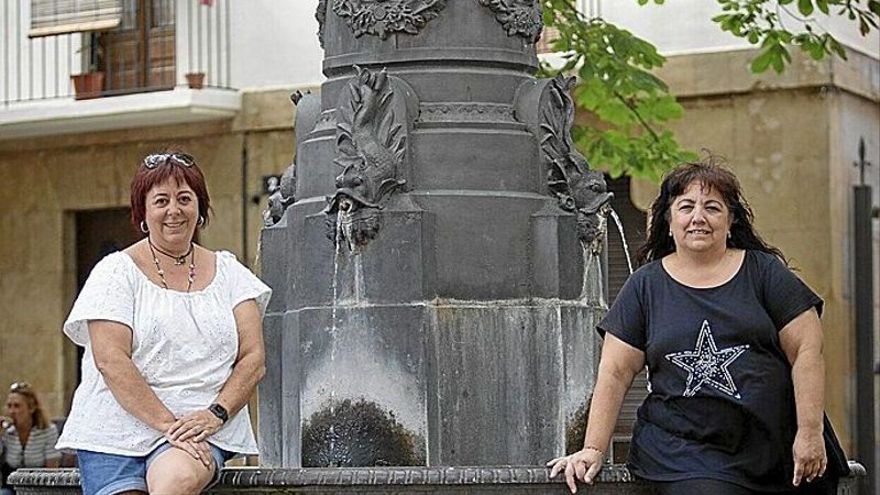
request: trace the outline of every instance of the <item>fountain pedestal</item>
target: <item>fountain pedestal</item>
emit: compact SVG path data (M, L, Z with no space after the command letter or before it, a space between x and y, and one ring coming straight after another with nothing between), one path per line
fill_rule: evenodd
M318 3L326 80L319 95L297 95L296 162L284 175L281 190L273 197L261 243L262 275L275 292L265 322L268 372L260 388L261 463L277 467L324 466L537 464L565 450L565 442L583 422L599 349L593 328L604 311L597 254L604 222L601 210L610 198L602 179L571 146L570 131L574 112L567 79L535 80L537 64L534 45L542 26L538 0L333 0Z

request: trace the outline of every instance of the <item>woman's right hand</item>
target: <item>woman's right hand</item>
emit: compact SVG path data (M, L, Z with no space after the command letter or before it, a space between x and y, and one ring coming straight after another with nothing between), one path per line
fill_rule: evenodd
M604 453L597 449L589 447L567 456L558 457L548 462L546 466L551 467L550 478L554 477L561 472L564 472L566 482L572 494L577 492L576 480L580 480L587 484L592 484L595 477L602 468L604 457Z
M192 440L181 441L172 439L170 435L166 434L165 436L170 445L184 451L195 459L203 463L209 470L214 461L210 446L206 441L197 442Z

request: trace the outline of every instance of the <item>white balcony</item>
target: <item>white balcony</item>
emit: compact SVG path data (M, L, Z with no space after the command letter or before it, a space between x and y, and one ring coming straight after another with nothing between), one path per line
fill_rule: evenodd
M230 0L101 0L119 6L118 25L109 29L102 23L100 31L63 33L39 37L29 37L34 31L31 12L32 0L4 0L0 13L0 139L117 129L233 118L241 109L241 96L232 83ZM101 81L99 86L84 93L81 87L78 93L72 76L84 74ZM200 81L188 81L187 74L200 74Z

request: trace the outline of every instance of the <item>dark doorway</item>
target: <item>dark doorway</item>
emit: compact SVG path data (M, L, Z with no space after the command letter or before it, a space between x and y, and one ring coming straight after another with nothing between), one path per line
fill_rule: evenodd
M140 239L140 235L132 227L130 217L130 208L114 208L75 212L76 285L76 295L80 291L94 266L106 255L125 248ZM81 362L83 354L82 348L77 346L76 372L77 376L74 388L81 382Z

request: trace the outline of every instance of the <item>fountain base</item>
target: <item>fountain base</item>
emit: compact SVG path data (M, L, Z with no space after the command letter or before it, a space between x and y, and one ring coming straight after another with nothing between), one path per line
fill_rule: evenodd
M278 469L260 468L227 468L222 471L219 483L206 493L218 495L244 493L253 494L286 494L299 493L320 494L352 494L389 495L422 494L472 495L497 493L530 495L561 494L567 492L562 479L548 479L549 469L539 466L500 466L496 467L395 467ZM80 494L78 469L21 469L12 474L9 480L18 495L69 495ZM649 486L635 480L624 465L608 465L601 471L596 484L588 492L594 495L649 494ZM841 480L837 495L856 495L861 493L859 486L867 475L863 465L850 461L851 475Z

